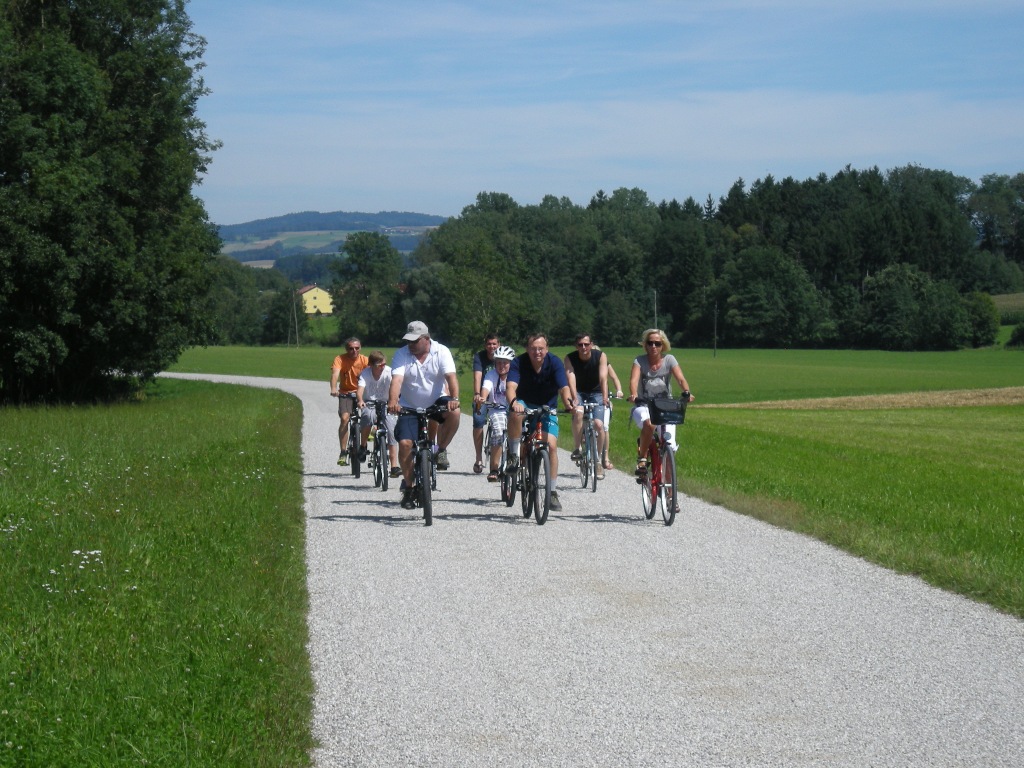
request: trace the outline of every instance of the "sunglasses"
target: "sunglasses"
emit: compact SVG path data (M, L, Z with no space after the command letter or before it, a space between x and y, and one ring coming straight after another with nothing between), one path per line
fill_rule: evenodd
M592 342L580 342L576 344L576 347L581 348L586 348L592 346Z
M660 341L649 340L645 343L649 346L658 347L662 347L663 343Z
M350 347L346 347L347 351L360 351L361 347L356 347L348 346Z

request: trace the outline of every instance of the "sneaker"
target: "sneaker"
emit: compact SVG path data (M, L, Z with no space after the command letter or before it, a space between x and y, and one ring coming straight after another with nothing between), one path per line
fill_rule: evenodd
M570 457L573 462L579 462L581 458L581 452L579 447L572 452Z
M402 476L402 472L400 467L396 466L392 466L390 472L390 478L397 478Z
M558 498L558 492L552 491L550 495L550 502L549 509L552 511L562 511L562 507Z
M415 509L414 489L408 488L403 491L403 495L401 505L403 509Z
M348 466L348 457L346 452L342 452L339 457L337 463L340 466Z
M598 468L596 472L596 478L597 480L601 480L605 479L605 474L603 468Z
M360 462L366 462L368 455L368 451L367 447L361 447L359 455L360 458Z
M448 470L449 466L448 458L446 450L443 449L438 451L436 458L436 465L439 470Z
M507 468L506 473L513 473L518 469L519 465L519 455L512 454L508 457Z

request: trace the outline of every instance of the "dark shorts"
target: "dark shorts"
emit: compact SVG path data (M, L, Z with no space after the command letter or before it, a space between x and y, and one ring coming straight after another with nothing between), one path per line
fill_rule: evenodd
M399 415L397 421L394 432L396 439L399 441L405 440L414 441L418 438L418 416L415 414ZM453 398L447 396L443 396L434 402L437 404L446 403ZM431 416L430 418L438 422L443 421L443 417Z

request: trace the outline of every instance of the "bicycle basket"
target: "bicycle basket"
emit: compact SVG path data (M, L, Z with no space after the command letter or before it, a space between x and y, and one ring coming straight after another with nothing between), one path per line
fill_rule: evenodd
M687 401L668 398L654 398L649 404L650 419L652 424L657 425L674 424L683 424L685 416Z

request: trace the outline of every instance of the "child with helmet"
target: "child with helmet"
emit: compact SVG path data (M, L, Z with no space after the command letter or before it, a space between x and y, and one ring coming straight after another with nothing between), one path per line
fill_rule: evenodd
M488 478L488 482L497 482L503 444L507 427L507 405L506 392L507 378L512 361L516 356L515 350L508 346L501 346L493 353L494 368L487 372L481 383L481 399L496 406L490 409L491 441L490 464Z

